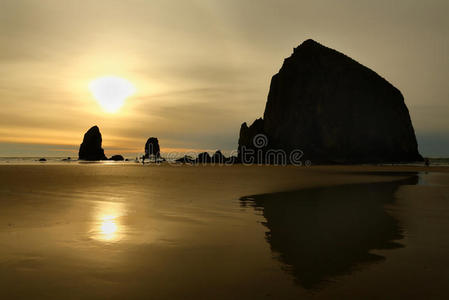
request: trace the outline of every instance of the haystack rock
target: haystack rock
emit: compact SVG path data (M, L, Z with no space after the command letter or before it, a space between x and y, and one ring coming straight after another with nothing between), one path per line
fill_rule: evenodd
M145 145L145 158L150 158L150 156L152 156L156 158L160 158L160 148L158 140L156 137L150 137L147 141Z
M79 154L79 159L82 160L94 161L103 160L107 159L102 148L102 136L98 127L94 126L85 133L82 144L80 145Z
M297 148L304 153L303 159L318 163L370 163L423 161L418 151L416 138L408 110L400 91L375 72L343 54L311 40L307 40L295 49L292 55L285 60L278 74L273 76L263 118L256 120L249 128L245 123L241 126L239 142L240 158L243 148L254 148L254 139L257 134L263 134L266 138L267 145L262 145L267 149L280 149L290 153Z

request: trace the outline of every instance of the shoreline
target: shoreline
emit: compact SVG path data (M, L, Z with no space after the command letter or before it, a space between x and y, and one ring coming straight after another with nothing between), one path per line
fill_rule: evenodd
M127 185L127 190L139 189L141 185L154 186L158 189L170 188L183 189L197 193L203 191L215 192L222 188L221 183L232 186L231 190L221 192L236 197L248 194L274 192L320 187L328 187L348 184L369 183L393 181L421 174L449 174L449 167L435 166L428 167L408 166L335 165L327 166L323 165L315 166L258 166L230 165L226 166L202 165L185 165L173 164L147 165L119 163L55 164L37 163L35 164L6 164L0 165L0 190L19 190L25 188L32 188L39 189L45 186L71 189L77 186L102 191L108 187L114 189L118 186ZM156 178L160 176L171 179L160 183Z

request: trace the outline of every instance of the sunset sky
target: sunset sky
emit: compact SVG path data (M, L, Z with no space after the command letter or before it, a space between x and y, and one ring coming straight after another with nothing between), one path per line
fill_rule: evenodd
M236 149L241 122L251 122L263 114L271 76L277 72L294 47L309 38L342 52L374 70L402 91L409 109L422 155L449 155L449 0L372 1L350 0L309 1L263 0L193 0L187 1L151 0L97 0L93 1L43 0L0 0L0 156L76 156L84 132L94 125L98 125L103 135L103 145L108 155L121 153L129 156L142 152L146 139L151 136L158 137L163 151ZM136 90L116 113L106 112L94 98L89 87L93 80L106 76L120 77L131 83Z

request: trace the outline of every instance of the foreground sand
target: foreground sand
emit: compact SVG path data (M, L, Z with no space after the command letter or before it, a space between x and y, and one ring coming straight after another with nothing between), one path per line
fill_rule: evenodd
M0 299L117 298L193 299L268 298L380 298L400 296L438 298L449 295L446 281L449 267L447 234L449 230L449 169L444 167L380 166L249 167L239 166L218 167L208 166L149 166L116 164L56 165L0 165Z

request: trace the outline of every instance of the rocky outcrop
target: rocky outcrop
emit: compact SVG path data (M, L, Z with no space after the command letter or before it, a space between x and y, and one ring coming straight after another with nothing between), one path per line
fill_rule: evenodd
M147 159L151 157L155 157L153 158L158 159L160 158L160 148L158 140L156 137L150 137L147 141L145 145L145 158Z
M222 153L220 150L217 150L212 157L211 160L214 163L222 164L226 162L227 160L227 159Z
M114 161L124 161L124 157L121 155L113 155L113 156L109 158L109 160Z
M239 162L238 157L236 156L231 156L227 158L226 157L225 163L228 164L235 164Z
M263 118L256 120L249 128L245 122L241 126L239 142L239 158L241 158L241 148L261 149L265 152L269 149L282 149L288 154L296 150L302 151L305 159L320 163L371 163L423 161L417 149L417 143L410 117L401 92L378 74L341 53L326 47L312 40L307 40L295 49L292 55L286 59L278 74L273 76ZM254 145L257 134L265 135L266 139L265 144Z
M212 161L211 157L208 152L201 152L203 153L199 153L197 158L196 161L198 163L210 163Z
M194 159L190 156L186 155L183 157L176 160L174 160L178 163L197 164L231 164L236 163L237 159L237 157L231 157L227 158L220 150L217 150L212 156L207 152L205 152L199 153L196 159Z
M209 164L231 164L236 162L236 157L231 157L227 158L220 150L217 150L212 156L207 152L205 152L199 153L197 158L195 161L196 163Z
M254 153L259 150L259 144L256 145L255 140L259 136L265 136L264 127L264 122L262 118L258 118L248 127L246 122L241 125L238 144L239 146L238 157L239 161L247 160L243 157L243 153L251 151L250 153ZM262 145L261 149L268 145Z
M107 159L102 148L102 136L98 127L94 126L85 133L82 144L80 145L79 154L79 159L82 160L94 161L103 160Z
M191 156L185 155L185 156L174 161L178 163L191 164L195 163L195 161Z

